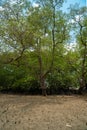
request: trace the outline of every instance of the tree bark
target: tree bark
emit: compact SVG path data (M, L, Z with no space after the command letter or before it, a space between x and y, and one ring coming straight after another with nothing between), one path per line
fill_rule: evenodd
M47 95L46 89L47 89L45 81L45 78L43 77L41 77L40 82L41 89L42 91L42 95L45 96Z

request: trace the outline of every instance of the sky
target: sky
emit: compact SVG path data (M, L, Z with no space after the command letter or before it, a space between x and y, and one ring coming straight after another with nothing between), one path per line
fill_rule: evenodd
M70 5L78 3L80 7L81 6L86 6L87 4L87 0L66 0L66 1L63 5L63 9L64 11L68 11L67 7L68 9Z
M68 9L70 6L71 5L79 4L80 7L87 6L87 0L66 0L66 2L64 3L62 8L63 12L68 12ZM76 40L74 36L73 38L70 43L70 44L67 45L67 49L70 49L68 50L73 49L76 45ZM73 35L73 32L71 32L71 35Z
M64 0L68 2L63 4L65 5L62 7L66 10L68 6L69 8L70 4L72 4L79 3L81 7L82 6L83 6L87 5L87 0ZM0 0L0 4L4 2L2 1L6 1L4 0ZM34 0L30 0L32 1ZM14 1L15 0L13 0L13 1Z

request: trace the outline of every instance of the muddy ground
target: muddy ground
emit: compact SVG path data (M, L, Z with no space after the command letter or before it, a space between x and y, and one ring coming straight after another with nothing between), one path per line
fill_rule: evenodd
M39 96L13 95L0 94L0 130L87 130L87 96L47 96L48 97Z

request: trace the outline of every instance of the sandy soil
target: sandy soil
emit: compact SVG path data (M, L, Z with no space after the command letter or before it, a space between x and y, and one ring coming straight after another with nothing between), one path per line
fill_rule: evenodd
M84 97L80 96L49 96L45 97L39 96L29 96L11 95L2 95L1 93L0 98L0 130L87 130L87 96Z

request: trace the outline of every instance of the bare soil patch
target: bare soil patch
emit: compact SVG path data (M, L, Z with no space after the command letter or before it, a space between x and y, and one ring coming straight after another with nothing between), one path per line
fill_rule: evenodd
M87 96L49 96L45 97L39 96L27 96L15 95L11 95L1 94L0 97L0 130L87 130Z

